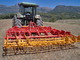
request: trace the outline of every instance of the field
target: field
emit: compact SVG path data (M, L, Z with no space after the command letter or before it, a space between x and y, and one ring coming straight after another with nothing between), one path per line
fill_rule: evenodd
M2 51L3 53L2 49L3 43L3 38L5 35L6 30L10 28L12 25L12 20L10 19L3 19L5 20L0 20L0 60L80 60L80 43L76 43L75 46L79 48L66 50L57 51L53 51L44 53L30 54L20 55L12 56L2 57ZM76 35L80 35L80 20L60 20L53 23L51 22L44 22L44 26L50 26L57 29L62 30L70 31L72 34Z

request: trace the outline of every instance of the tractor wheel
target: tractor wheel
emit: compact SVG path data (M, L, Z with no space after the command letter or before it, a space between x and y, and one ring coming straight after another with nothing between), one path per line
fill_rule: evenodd
M13 26L21 27L22 26L21 21L21 19L18 19L16 15L15 15L13 19Z
M43 21L40 19L37 20L37 25L39 26L43 26Z

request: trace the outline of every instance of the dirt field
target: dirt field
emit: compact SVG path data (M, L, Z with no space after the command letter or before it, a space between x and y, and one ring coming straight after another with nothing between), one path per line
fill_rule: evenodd
M0 20L0 60L80 60L80 43L76 43L75 46L79 47L76 49L65 50L59 51L55 51L43 53L31 54L20 55L12 56L2 57L2 50L3 42L3 38L5 34L5 31L11 27L12 25L12 20L10 19L6 19L4 20ZM76 35L80 35L80 20L75 20L77 21L73 20L61 20L54 23L46 22L44 22L45 27L46 26L52 26L54 28L62 30L70 31L71 33Z

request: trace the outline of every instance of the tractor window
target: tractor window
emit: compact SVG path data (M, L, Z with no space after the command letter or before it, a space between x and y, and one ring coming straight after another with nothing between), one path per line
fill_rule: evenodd
M23 15L27 13L28 12L32 13L32 7L26 7L20 6L20 8L19 9L21 14Z
M25 10L23 6L20 6L19 10L21 14L22 14L26 13L24 12Z
M29 8L25 8L25 14L28 12L32 13L32 7L27 7Z
M36 7L28 6L26 6L26 7L22 5L18 6L20 7L20 12L22 15L26 15L28 12L31 17L32 15L33 21L36 14Z

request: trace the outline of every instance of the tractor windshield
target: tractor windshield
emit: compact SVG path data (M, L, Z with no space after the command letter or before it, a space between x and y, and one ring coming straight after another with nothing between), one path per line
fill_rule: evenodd
M25 12L24 10L25 14L28 12L32 13L32 7L29 7L25 8Z
M36 7L26 7L20 6L20 10L19 8L21 14L24 15L28 12L34 16L36 13Z

